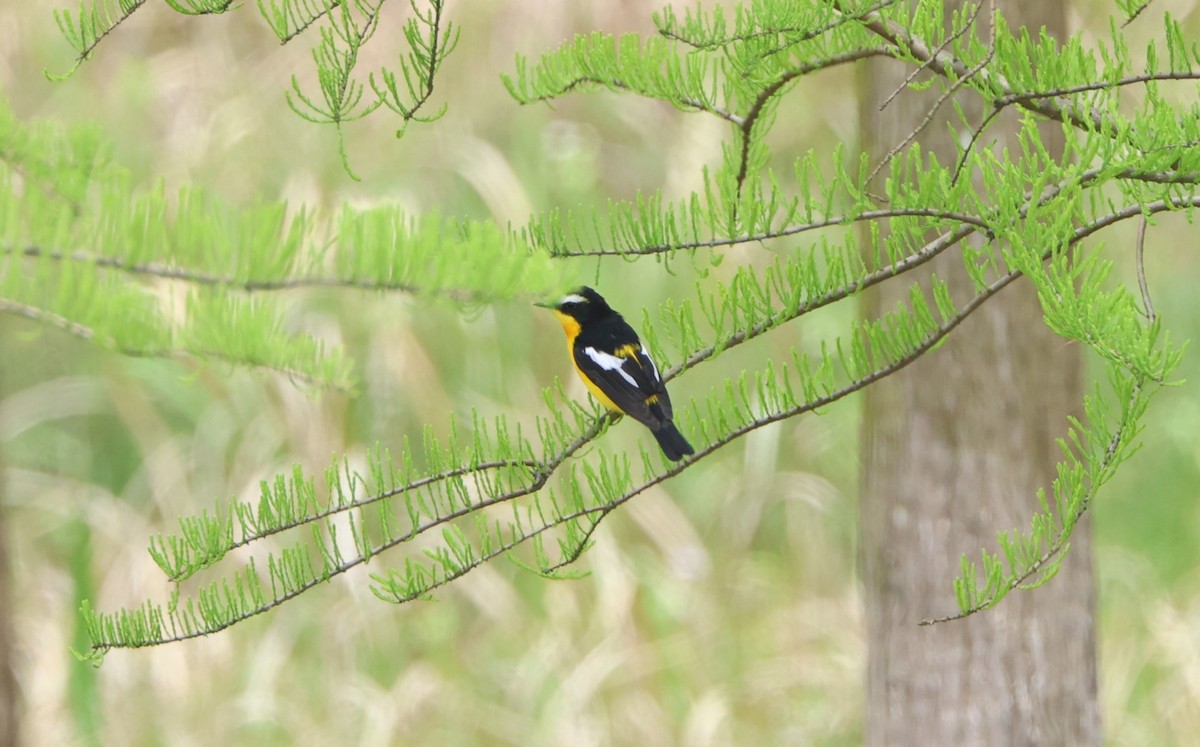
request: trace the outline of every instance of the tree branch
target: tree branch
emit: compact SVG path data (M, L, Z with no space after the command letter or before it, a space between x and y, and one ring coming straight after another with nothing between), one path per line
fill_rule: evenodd
M984 69L973 73L971 66L944 50L933 50L926 41L915 35L899 24L884 17L879 12L869 12L860 16L860 22L867 28L942 76L953 80L974 77L983 82L984 86L998 90L1009 96L1016 94L1004 76ZM1097 109L1082 110L1069 100L1061 96L1050 96L1014 102L1024 108L1056 121L1068 123L1085 130L1101 132L1114 137L1128 128L1114 122ZM842 0L834 0L839 9L843 4Z

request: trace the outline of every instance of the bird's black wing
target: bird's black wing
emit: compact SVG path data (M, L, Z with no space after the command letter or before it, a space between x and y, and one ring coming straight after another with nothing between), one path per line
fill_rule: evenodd
M640 422L655 430L672 417L672 407L658 370L641 343L634 338L634 342L612 347L611 352L598 345L589 345L578 339L573 350L575 362L581 372L616 405L624 412Z

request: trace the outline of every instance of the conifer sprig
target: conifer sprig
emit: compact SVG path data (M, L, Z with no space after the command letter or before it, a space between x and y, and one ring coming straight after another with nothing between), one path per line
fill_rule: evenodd
M44 75L51 80L62 80L71 76L93 54L99 43L144 5L147 0L82 0L77 11L61 10L54 11L54 19L61 33L77 55L71 68L64 73L56 75L46 70Z
M346 174L357 180L346 146L345 127L386 107L402 119L396 136L401 138L411 122L432 122L445 114L445 105L432 113L425 112L434 94L436 79L446 59L458 44L459 28L446 17L445 0L409 0L409 16L401 34L407 49L398 56L399 75L387 66L367 76L367 86L356 75L361 51L375 36L387 0L256 0L258 11L282 45L314 30L318 38L312 52L318 93L311 93L296 75L292 75L285 101L296 115L315 124L332 126L337 134L338 148ZM82 0L77 11L56 10L53 15L62 35L77 53L73 65L61 75L45 74L54 81L71 77L95 52L103 41L145 4L145 0ZM166 0L166 4L177 13L192 16L221 14L239 7L233 0Z

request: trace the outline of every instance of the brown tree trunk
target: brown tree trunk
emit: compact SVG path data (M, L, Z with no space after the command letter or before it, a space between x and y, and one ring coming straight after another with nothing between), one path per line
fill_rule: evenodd
M995 549L996 531L1027 527L1036 506L1036 490L1050 485L1059 453L1054 441L1081 404L1080 351L1046 328L1032 287L1020 281L983 305L941 348L869 389L866 398L860 523L868 632L867 743L871 745L1098 745L1100 738L1096 685L1094 594L1089 521L1075 528L1069 557L1053 582L1036 591L1012 593L994 610L957 622L919 628L918 621L958 610L951 586L964 552L977 559L979 548ZM866 148L876 161L920 124L939 92L903 92L880 113L879 106L903 81L910 67L882 59L865 69L861 122ZM1000 0L997 5L1012 26L1046 27L1059 38L1066 38L1062 3ZM954 112L947 102L938 120L918 140L944 164L954 164L955 151L944 123ZM947 281L960 301L972 292L960 257L945 253L928 269ZM867 313L874 317L906 299L905 282L897 280L865 298ZM976 95L959 97L974 122L982 120L981 106ZM988 132L987 139L1012 137L1012 120ZM1042 136L1061 145L1054 127L1046 127Z

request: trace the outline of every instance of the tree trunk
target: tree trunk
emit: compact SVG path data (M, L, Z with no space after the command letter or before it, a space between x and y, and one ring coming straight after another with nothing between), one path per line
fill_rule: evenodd
M1075 528L1069 555L1056 579L1040 590L1013 593L995 609L958 622L920 628L917 621L958 610L951 584L964 551L976 559L980 548L996 549L996 531L1028 527L1039 488L1050 488L1059 452L1054 439L1065 432L1068 414L1077 414L1082 400L1080 351L1047 329L1031 285L1019 281L977 310L941 348L867 390L860 522L868 633L867 744L874 745L1099 745L1100 737L1096 687L1094 591L1088 520ZM860 120L867 150L876 161L922 122L939 91L905 91L880 112L879 107L902 84L911 67L880 59L866 67ZM1047 27L1057 38L1066 38L1062 3L1000 0L997 5L1012 26ZM954 113L949 101L918 141L944 164L954 164L955 150L943 122ZM957 300L972 293L959 257L947 252L926 268L948 282ZM867 295L864 302L872 318L906 300L906 283L896 280ZM972 122L982 121L982 110L977 95L959 97ZM1016 128L1011 120L989 131L986 140L1010 138ZM1055 147L1062 148L1056 126L1043 128L1043 137ZM978 22L986 29L986 7Z

